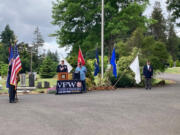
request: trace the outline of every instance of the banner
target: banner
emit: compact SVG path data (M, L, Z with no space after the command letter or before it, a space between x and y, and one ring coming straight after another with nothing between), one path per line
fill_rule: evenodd
M57 94L73 93L78 93L82 92L82 82L79 80L60 80L62 81L57 81L57 85L56 88Z

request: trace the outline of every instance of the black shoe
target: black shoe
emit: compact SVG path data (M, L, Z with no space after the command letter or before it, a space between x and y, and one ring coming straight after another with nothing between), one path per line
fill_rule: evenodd
M16 103L16 101L13 101L13 103Z
M16 101L9 101L9 103L16 103Z

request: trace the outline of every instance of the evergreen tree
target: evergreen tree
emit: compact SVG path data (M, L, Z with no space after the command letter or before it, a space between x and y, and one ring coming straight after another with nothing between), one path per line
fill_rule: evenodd
M161 7L160 2L158 2L156 1L154 6L154 10L153 10L151 18L155 20L156 20L156 22L150 26L151 32L153 36L154 36L156 40L161 41L165 43L166 43L166 33L165 35L166 29L166 21L164 17L163 16Z
M21 61L22 65L22 70L19 72L24 73L31 71L30 70L30 62L31 58L30 53L30 49L27 43L22 42L18 44L18 49Z
M52 61L58 64L59 60L58 54L57 51L54 53L49 50L48 49L47 56L48 57L51 59L52 59Z
M43 78L52 78L56 73L56 68L57 64L54 62L53 62L51 58L47 57L43 60L41 67L40 65L40 76Z
M180 6L179 2L180 4L179 0L167 0L166 2L168 6L167 7L167 8L170 12L171 10L172 12L173 19L174 21L180 17ZM180 26L180 23L178 23L179 24Z
M7 24L5 27L4 32L3 30L0 36L1 36L1 42L5 45L9 47L9 46L12 42L13 41L15 40L15 36L13 31L11 30L9 25Z
M173 59L173 61L176 61L177 60L178 50L178 44L179 44L177 35L176 34L174 29L174 25L171 21L169 24L168 38L167 43L167 49L168 51L171 55Z
M0 56L0 60L1 60L5 63L7 64L8 63L8 59L9 53L8 49L11 43L14 42L15 38L15 36L13 30L11 30L9 25L6 25L4 31L1 32L0 37L1 41L0 54L1 54Z

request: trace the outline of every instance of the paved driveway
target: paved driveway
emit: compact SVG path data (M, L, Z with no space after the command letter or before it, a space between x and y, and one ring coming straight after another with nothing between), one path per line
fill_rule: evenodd
M55 95L44 94L40 95L25 95L19 96L20 102L16 104L8 104L8 96L0 96L0 135L180 135L180 85L178 84L165 87L158 87L148 91L143 89L121 89L113 91L96 91L83 94Z

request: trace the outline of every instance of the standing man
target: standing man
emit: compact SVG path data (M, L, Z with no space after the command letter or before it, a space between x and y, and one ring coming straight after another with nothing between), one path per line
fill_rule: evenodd
M77 67L75 71L76 72L80 72L80 80L82 81L83 91L82 92L86 93L86 79L85 81L86 77L86 74L87 70L85 66L84 65L83 67L81 62L79 62Z
M61 64L57 66L57 70L55 71L60 72L68 72L68 70L67 65L64 65L64 60L61 60Z
M10 80L12 68L12 64L13 60L12 58L9 65L8 73L9 75L7 81L9 82L7 82L9 85L9 103L16 103L15 99L15 95L16 91L15 90L15 86L10 84Z
M143 70L143 74L145 78L145 87L148 91L149 88L150 90L152 86L151 82L151 79L153 75L153 69L150 63L150 61L147 61L147 65L144 66Z

